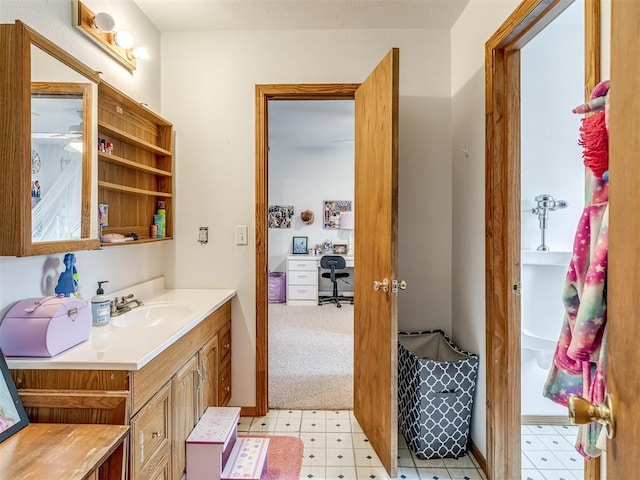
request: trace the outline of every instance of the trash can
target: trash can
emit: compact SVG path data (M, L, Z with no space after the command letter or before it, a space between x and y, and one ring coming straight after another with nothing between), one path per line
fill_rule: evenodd
M478 356L456 347L442 330L410 333L400 332L398 336L398 399L399 429L413 453L420 459L445 458L457 458L466 454L478 367Z
M286 300L286 274L283 272L269 272L268 277L268 303L284 303Z

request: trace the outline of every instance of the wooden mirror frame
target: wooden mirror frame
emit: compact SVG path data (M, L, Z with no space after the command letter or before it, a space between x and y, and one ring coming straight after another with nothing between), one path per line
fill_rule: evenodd
M30 159L31 143L31 46L35 46L97 85L99 81L99 75L20 21L14 23L0 25L0 42L4 47L0 52L0 88L2 108L0 112L0 155L3 167L3 181L0 190L0 203L3 209L3 223L0 227L0 255L22 256L50 254L98 248L97 229L94 238L90 238L92 187L91 183L93 156L89 155L83 163L82 198L82 238L57 241L33 243L31 233L31 203L23 199L22 194L30 191L31 165ZM93 109L88 109L85 128L88 144L96 144L92 141L94 117Z

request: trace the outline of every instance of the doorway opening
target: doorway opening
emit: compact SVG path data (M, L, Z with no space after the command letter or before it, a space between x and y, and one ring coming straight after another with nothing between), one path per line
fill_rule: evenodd
M540 0L536 2L524 1L486 43L486 206L486 341L487 363L487 465L489 478L521 478L521 354L520 279L520 238L521 110L520 97L521 49L573 2ZM600 0L587 0L585 4L585 96L589 94L600 78ZM599 461L590 461L585 466L585 478L599 478Z
M269 201L268 183L269 177L268 112L270 101L279 100L353 100L359 84L292 84L288 85L256 85L256 248L256 410L255 415L262 416L266 414L269 406L269 354L268 350L269 340L268 300L269 244L269 235L267 222Z
M354 275L352 242L354 185L354 101L349 99L335 100L277 100L268 101L268 260L269 282L268 328L269 338L269 409L292 410L353 410L353 307ZM343 262L335 272L336 300L333 304L333 284L330 270L323 267L323 261L330 261L330 255Z

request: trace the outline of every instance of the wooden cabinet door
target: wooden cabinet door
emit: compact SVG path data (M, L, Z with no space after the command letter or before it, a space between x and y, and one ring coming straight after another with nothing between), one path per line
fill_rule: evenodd
M199 361L202 378L198 411L198 417L202 416L207 407L214 406L218 406L218 358L219 352L218 339L218 335L214 335L203 347L199 353Z
M164 385L147 404L131 419L131 453L130 476L131 480L146 480L150 477L149 472L155 472L167 453L171 451L172 431L172 408L171 381Z
M172 403L173 407L172 414L172 465L173 479L180 480L186 470L186 439L195 426L200 416L198 411L199 393L201 382L197 353L176 373L172 383Z

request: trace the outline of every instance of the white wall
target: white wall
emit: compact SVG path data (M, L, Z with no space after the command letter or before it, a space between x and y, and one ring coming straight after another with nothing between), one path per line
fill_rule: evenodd
M127 18L134 33L150 50L152 58L142 63L137 71L131 75L71 24L71 2L66 0L38 1L21 0L17 1L0 0L0 23L12 23L17 19L22 21L93 69L103 72L103 78L136 99L148 103L151 108L157 111L160 103L159 75L160 67L159 49L161 36L132 2L101 2L116 19ZM160 244L107 248L97 251L76 252L81 297L88 299L94 295L98 280L108 280L104 290L109 293L163 274L163 258L169 256L172 246L170 242ZM0 257L0 318L12 304L19 299L41 296L52 293L60 273L64 269L63 254L22 258ZM87 1L88 6L94 10L94 2Z
M328 240L334 243L348 243L349 231L323 229L323 200L354 200L354 159L353 142L348 142L336 147L312 154L307 149L291 148L280 150L269 148L269 205L294 205L294 216L291 228L287 229L268 228L269 253L268 266L270 271L286 271L286 256L292 253L292 236L307 236L309 248ZM306 225L300 220L300 213L308 209L314 212L314 224Z
M471 438L486 457L486 401L485 300L485 209L485 82L484 67L485 59L484 44L520 2L516 0L472 0L451 30L452 68L452 182L452 239L453 243L452 262L452 324L454 341L463 348L481 355L477 389L472 417Z
M239 305L234 311L233 405L254 405L255 400L255 245L234 246L233 226L249 225L250 238L254 238L255 85L271 83L360 83L392 47L400 47L400 117L399 274L410 286L400 299L400 326L405 329L450 328L451 268L450 264L451 220L449 32L416 30L352 31L239 31L167 33L162 36L162 112L176 127L176 229L184 234L177 239L175 264L176 284L191 287L221 287L237 289ZM198 226L210 226L209 245L201 246L195 242Z
M545 242L551 250L571 251L576 227L584 206L584 165L582 159L582 149L578 144L580 121L583 116L572 113L571 109L584 102L584 2L575 2L521 49L521 249L534 251L541 242L538 217L530 212L536 205L535 196L543 193L551 194L556 200L568 200L568 208L550 212Z

